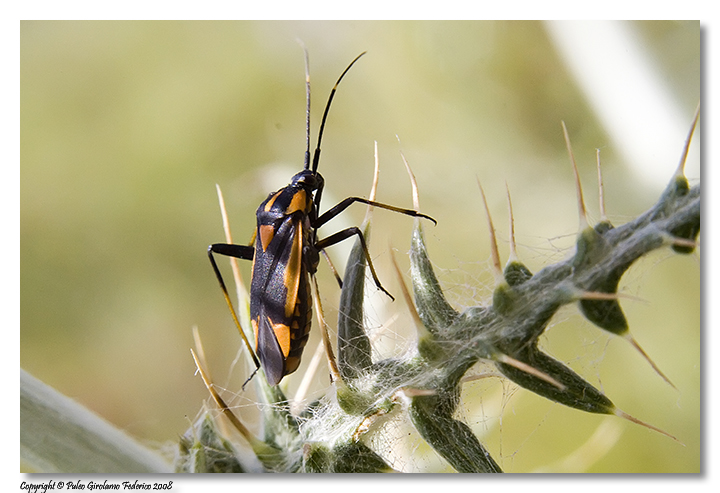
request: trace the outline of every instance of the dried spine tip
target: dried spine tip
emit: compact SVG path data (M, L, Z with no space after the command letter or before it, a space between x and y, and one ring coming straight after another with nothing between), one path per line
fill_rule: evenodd
M684 170L689 152L690 144L696 127L699 120L700 108L700 104L699 101L697 106L693 121L687 137L685 141L678 167L675 174L676 178L679 177L684 177Z
M589 226L588 224L586 208L584 202L582 188L578 170L567 129L564 121L561 121L566 146L571 162L575 180L580 226L580 231L582 231Z
M604 188L600 160L600 149L596 149L596 158L598 181L598 198L599 202L600 222L609 224L606 213L604 195Z
M621 410L616 408L614 411L614 414L619 417L657 432L670 438L682 444L682 442L674 436L663 430L659 428L642 421L628 414Z
M634 338L629 332L625 334L624 338L629 341L632 346L642 355L651 366L656 373L667 383L676 390L678 390L676 386L672 382L659 368Z
M480 182L476 176L477 183L480 190L483 202L487 222L489 237L490 235L490 243L491 255L493 266L493 271L495 275L496 284L502 281L502 272L498 250L495 230L489 209L484 191Z
M407 171L411 184L412 189L413 207L415 211L420 211L419 194L417 182L413 172L403 152L400 150L400 154ZM398 139L399 142L399 136Z
M506 180L505 184L506 186L506 192L508 208L509 226L509 235L510 253L508 259L508 264L514 262L518 260L517 253L517 247L515 237L514 217L512 205L511 198L508 185Z

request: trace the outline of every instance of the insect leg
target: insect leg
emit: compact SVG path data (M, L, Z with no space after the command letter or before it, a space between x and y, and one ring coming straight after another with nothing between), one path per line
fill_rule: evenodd
M351 205L356 202L363 203L372 206L392 211L411 216L423 218L427 219L436 224L438 223L431 217L411 209L405 209L377 202L372 201L359 197L350 197L345 199L332 208L325 212L314 221L313 227L318 228L341 213Z
M332 261L325 250L321 250L320 252L323 256L327 262L333 274L337 281L340 288L342 288L343 284L342 278L340 276Z
M254 256L254 248L250 246L230 244L219 243L208 246L208 256L223 293L225 299L237 328L251 355L256 368L260 368L260 364L255 353L242 328L230 298L225 284L219 269L214 258L213 253L246 260L252 260Z
M351 227L344 230L342 230L332 235L317 242L315 246L317 250L321 251L328 247L336 244L354 235L357 235L359 239L374 281L377 287L394 301L395 299L381 284L374 268L364 236L359 228L355 227Z
M217 244L213 244L208 247L208 255L215 274L220 284L221 288L227 297L227 290L224 281L217 265L214 259L213 253L245 260L252 260L254 256L254 248L250 246L230 244L219 243Z

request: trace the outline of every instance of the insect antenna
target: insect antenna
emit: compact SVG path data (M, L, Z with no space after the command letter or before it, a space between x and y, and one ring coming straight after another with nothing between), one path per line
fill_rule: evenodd
M330 106L338 86L341 80L357 60L367 52L363 52L355 58L347 67L340 76L330 92L329 98L325 108L320 127L318 136L317 145L313 157L313 162L312 171L316 172L318 167L320 154L320 147L324 129ZM309 93L307 98L308 102L308 122L309 120ZM309 90L309 77L308 79L308 92ZM309 138L309 129L308 131L308 140Z
M309 57L307 49L303 44L302 46L304 53L305 72L306 82L306 148L304 160L304 169L308 171L310 164L310 128L311 106L310 72L309 71Z

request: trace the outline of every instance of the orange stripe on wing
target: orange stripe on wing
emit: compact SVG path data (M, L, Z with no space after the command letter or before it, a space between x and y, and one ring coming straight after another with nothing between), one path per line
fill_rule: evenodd
M308 205L307 195L306 191L301 189L296 192L293 196L290 204L286 209L286 214L291 214L297 211L300 211L304 213L308 213L306 209Z
M277 324L273 324L272 326L275 336L280 347L282 354L286 358L290 351L290 331L288 326L281 323Z
M275 231L273 225L262 225L258 227L260 241L262 248L263 252L265 252L275 235Z
M303 273L302 264L302 259L303 225L302 221L297 221L297 227L292 242L291 250L286 264L284 281L287 291L285 306L285 317L289 320L294 316L299 288L299 284Z

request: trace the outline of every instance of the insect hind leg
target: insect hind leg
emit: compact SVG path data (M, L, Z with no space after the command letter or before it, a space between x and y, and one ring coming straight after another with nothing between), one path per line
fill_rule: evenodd
M253 260L254 256L254 249L252 246L238 245L233 244L217 243L218 244L213 244L208 247L208 256L217 279L227 299L229 300L227 289L219 269L213 255L213 253L245 260Z
M241 245L221 243L218 243L208 246L208 252L217 253L221 255L247 260L252 260L254 257L254 247L245 245Z
M254 257L254 249L252 246L218 243L208 246L208 256L217 279L219 283L225 299L237 328L251 355L256 368L260 368L260 364L254 351L242 328L233 305L230 299L224 280L212 253L251 261Z

